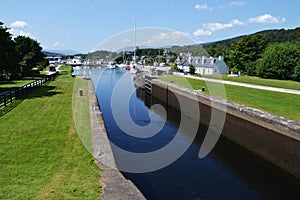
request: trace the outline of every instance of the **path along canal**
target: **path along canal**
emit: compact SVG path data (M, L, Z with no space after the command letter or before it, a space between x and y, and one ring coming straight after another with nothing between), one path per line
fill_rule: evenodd
M141 137L126 134L123 129L116 121L116 113L112 113L112 95L116 90L116 84L123 91L128 90L128 85L118 82L128 71L120 69L100 69L94 68L89 72L94 82L96 92L107 130L108 136L111 142L117 165L129 164L132 160L126 162L126 157L113 147L116 146L129 152L134 152L137 154L136 161L130 163L133 165L139 165L139 159L138 154L156 151L164 147L174 139L176 134L180 134L183 143L189 141L192 143L179 159L164 168L153 171L142 173L123 172L124 176L132 181L141 191L147 199L299 199L300 195L300 190L299 180L293 177L223 137L219 139L216 145L210 153L205 157L201 159L198 156L199 150L208 127L200 125L195 138L191 137L187 129L179 130L180 121L182 117L179 112L170 108L166 108L167 117L166 122L162 115L148 108L143 101L143 90L133 91L128 103L127 104L131 119L138 125L145 128L151 121L149 116L151 115L153 123L164 123L163 128L156 134L150 137L144 132L139 133ZM124 103L125 99L120 96L120 98L114 99L115 103ZM126 130L130 129L135 127L125 127ZM158 162L154 158L151 162ZM114 94L116 98L119 94ZM163 103L162 106L167 107ZM132 126L129 122L128 126Z

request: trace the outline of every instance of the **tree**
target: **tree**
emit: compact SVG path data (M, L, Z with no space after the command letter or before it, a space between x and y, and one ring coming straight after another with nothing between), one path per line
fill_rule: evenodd
M169 59L170 64L171 63L174 63L177 57L175 55L171 55Z
M299 43L278 43L280 44L275 44L268 46L262 55L262 58L258 60L257 67L257 75L264 78L270 78L287 80L288 79L297 79L299 71L300 53Z
M17 69L17 52L15 49L15 45L14 41L13 41L10 33L9 33L7 28L3 27L3 23L1 21L0 23L0 71L1 75L0 78L10 79L8 78L10 78L18 72Z
M190 74L195 74L195 70L196 70L194 66L194 65L191 64L189 67L189 70Z
M29 37L21 36L19 36L15 38L16 46L19 56L19 60L20 70L22 73L27 73L33 69L35 67L36 67L44 61L44 55L42 52L42 48L39 43L35 40L34 40Z
M266 38L265 36L260 34L255 34L257 35L252 35L244 37L233 44L230 53L230 64L233 69L249 74L251 74L253 70L253 64L256 60L260 58L262 53L266 47Z
M298 60L298 63L294 70L294 72L292 76L293 80L300 81L300 63Z

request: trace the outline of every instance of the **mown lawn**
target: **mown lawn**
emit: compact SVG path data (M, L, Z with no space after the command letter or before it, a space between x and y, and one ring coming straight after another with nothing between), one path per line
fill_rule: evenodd
M239 77L230 77L227 75L221 75L223 76L217 75L205 75L205 78L213 78L218 79L222 78L222 80L224 80L236 82L246 83L260 85L274 87L291 89L300 90L300 82L288 80L281 80L269 79L265 79L258 77L252 76L248 76L244 75Z
M16 107L11 111L0 117L0 169L0 199L98 199L101 191L101 187L99 183L100 175L100 169L94 164L92 155L86 149L83 145L77 133L72 114L72 97L74 82L74 78L67 76L59 76L56 80L33 91Z
M3 92L10 90L15 89L22 86L30 83L35 81L36 80L25 79L23 80L14 80L0 81L0 93Z
M300 121L300 95L282 93L249 88L242 87L224 84L224 88L226 93L226 97L217 91L223 86L220 83L207 82L199 80L186 78L184 77L170 75L166 75L159 78L164 81L169 82L173 81L173 83L184 87L191 88L196 90L200 90L204 85L205 89L205 93L222 98L226 98L227 100L252 107L269 112L273 114ZM215 90L210 92L207 85L209 83L211 89Z

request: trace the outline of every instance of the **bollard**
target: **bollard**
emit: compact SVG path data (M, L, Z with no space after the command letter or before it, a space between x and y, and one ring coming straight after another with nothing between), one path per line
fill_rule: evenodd
M205 91L205 87L203 85L202 90L203 91Z
M79 89L79 92L80 96L83 96L83 90L81 89Z

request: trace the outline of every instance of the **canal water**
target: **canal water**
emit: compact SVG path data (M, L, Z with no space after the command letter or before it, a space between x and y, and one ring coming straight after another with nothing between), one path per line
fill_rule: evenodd
M123 154L119 154L115 146L130 152L139 153L143 153L152 152L162 148L173 140L176 134L181 134L183 143L191 140L191 144L179 159L167 166L157 170L143 173L123 172L124 176L132 181L141 191L147 199L300 199L300 187L299 180L280 170L262 159L255 156L244 149L225 138L221 137L212 151L205 158L199 159L198 153L207 129L208 128L200 124L195 138L191 137L188 130L178 130L182 115L177 111L167 107L162 102L161 105L165 108L167 115L167 119L160 113L149 109L144 102L144 94L142 90L134 91L129 99L128 106L131 119L138 125L142 127L148 126L151 120L158 123L164 122L163 128L156 134L150 137L137 137L126 134L122 128L120 128L115 119L116 117L112 110L112 95L118 96L118 94L114 94L116 83L125 91L129 89L128 85L118 82L127 72L121 69L92 69L90 73L92 75L97 95L107 130L109 139L113 145L113 150L117 165L123 165L127 157ZM119 103L126 101L120 93ZM161 103L152 98L153 103ZM141 136L146 133L140 132ZM154 158L152 162L157 162ZM134 165L139 162L133 162Z

